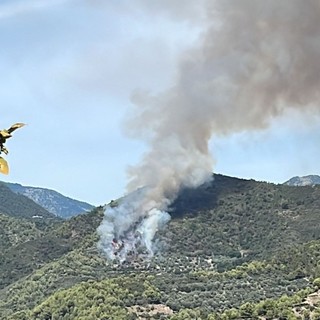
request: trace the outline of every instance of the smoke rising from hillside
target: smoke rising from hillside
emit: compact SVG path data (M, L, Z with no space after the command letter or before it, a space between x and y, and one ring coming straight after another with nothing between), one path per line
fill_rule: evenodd
M320 66L318 62L320 55L320 2L316 0L270 0L266 1L246 0L220 0L206 2L207 18L204 31L196 47L182 55L177 70L177 76L174 86L161 94L154 96L141 92L134 93L135 115L128 124L131 135L147 141L150 149L144 156L141 163L129 169L128 193L147 185L146 191L138 200L139 206L132 205L129 210L124 209L129 202L119 206L124 218L132 220L130 227L136 230L135 224L141 224L145 219L149 219L154 208L163 214L183 187L197 187L210 179L213 166L213 161L208 149L209 140L215 136L248 130L265 128L273 118L279 116L286 110L294 109L306 112L318 112L320 108ZM154 235L161 225L155 225L150 231ZM107 208L105 222L111 214ZM118 228L117 221L112 227Z

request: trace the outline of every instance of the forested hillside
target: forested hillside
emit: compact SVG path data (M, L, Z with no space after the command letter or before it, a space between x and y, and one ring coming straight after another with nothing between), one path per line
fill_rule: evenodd
M60 221L46 230L42 232L37 228L35 224L28 224L28 228L34 228L34 233L29 232L29 238L24 241L20 237L20 242L13 246L6 245L0 253L0 289L37 269L47 263L62 256L67 253L75 249L86 245L87 238L92 245L95 231L100 222L102 216L101 207L86 215L81 215L64 222ZM23 233L24 225L19 224L19 228ZM15 231L12 228L6 231L11 234Z
M318 222L320 213L320 186L293 187L215 175L213 181L195 190L183 190L170 209L172 219L165 230L158 234L160 250L149 262L136 258L122 264L116 261L110 263L101 256L97 249L98 236L96 230L103 216L103 207L98 208L87 214L40 229L29 221L19 221L5 215L1 216L3 223L3 239L0 243L4 248L0 257L0 314L6 319L159 319L273 319L281 317L285 319L307 319L306 315L316 320L319 313L318 291L320 283L320 226Z
M293 187L249 180L236 179L219 175L215 175L214 181L195 190L185 190L173 205L172 214L174 218L166 231L164 236L171 250L183 254L191 251L195 256L202 257L210 255L216 256L220 255L232 258L250 257L250 259L260 257L266 258L272 253L282 248L296 244L320 238L320 226L318 222L320 214L320 186Z

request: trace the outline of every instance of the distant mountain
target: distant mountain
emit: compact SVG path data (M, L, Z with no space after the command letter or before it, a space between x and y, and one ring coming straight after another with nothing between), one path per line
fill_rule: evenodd
M0 213L10 216L18 218L28 218L26 219L35 218L55 218L55 216L44 208L27 197L26 196L14 193L5 183L0 183Z
M16 194L20 194L25 196L32 200L39 205L44 208L48 211L57 216L61 217L65 219L86 212L90 211L94 207L92 205L85 202L79 201L65 196L53 190L37 187L24 186L20 184L14 183L4 183L8 188Z
M285 184L291 186L311 186L320 184L320 176L318 175L310 175L306 176L302 176L302 177L297 176L292 178L284 183Z

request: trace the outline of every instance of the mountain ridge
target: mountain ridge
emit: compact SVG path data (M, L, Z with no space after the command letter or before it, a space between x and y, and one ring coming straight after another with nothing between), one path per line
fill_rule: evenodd
M52 219L57 217L41 206L24 195L20 195L13 192L6 184L7 183L0 182L0 212L7 215L15 217L28 218L30 219L35 218L47 218Z
M320 176L318 175L309 175L305 176L296 176L283 183L290 186L308 186L319 185L320 183Z
M55 215L65 219L92 210L94 206L86 202L77 200L63 195L60 193L54 190L46 188L26 186L16 183L3 182L11 191L17 194L20 194L25 196L32 200L48 211Z

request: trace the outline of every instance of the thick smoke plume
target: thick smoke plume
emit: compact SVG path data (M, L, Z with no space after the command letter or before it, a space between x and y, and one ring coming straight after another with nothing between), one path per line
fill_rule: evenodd
M120 251L124 260L128 251L136 250L137 239L142 242L148 253L152 254L152 238L170 217L165 211L183 187L196 187L210 179L213 161L208 151L208 142L213 136L266 127L272 119L291 109L300 110L304 112L318 112L320 108L320 2L316 0L270 0L266 1L248 0L220 0L207 2L207 18L204 31L196 47L183 54L179 63L175 85L167 91L155 97L144 93L136 93L133 98L136 107L135 116L130 122L129 127L131 134L147 141L150 148L139 165L130 169L129 193L144 186L143 192L133 193L133 199L129 196L116 208L107 208L104 221L100 228L101 244L110 258L114 258L111 242L113 238L127 240ZM144 232L139 231L144 226Z

